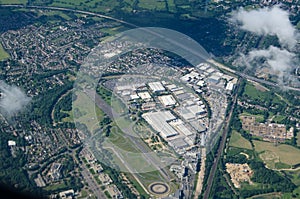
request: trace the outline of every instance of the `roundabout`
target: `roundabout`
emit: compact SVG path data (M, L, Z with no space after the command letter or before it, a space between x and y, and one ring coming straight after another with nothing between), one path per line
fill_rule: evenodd
M161 182L155 182L149 185L149 191L153 194L163 196L161 195L166 195L168 194L170 190L169 186L165 183Z

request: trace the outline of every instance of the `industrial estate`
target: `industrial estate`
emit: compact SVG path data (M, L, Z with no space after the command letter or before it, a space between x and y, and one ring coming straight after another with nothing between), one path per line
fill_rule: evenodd
M213 198L240 199L300 198L300 73L299 59L300 1L294 0L217 1L147 0L111 0L107 1L87 0L2 0L0 7L0 190L14 198L43 198L94 199L98 198L141 199L208 199ZM277 16L274 20L268 16Z

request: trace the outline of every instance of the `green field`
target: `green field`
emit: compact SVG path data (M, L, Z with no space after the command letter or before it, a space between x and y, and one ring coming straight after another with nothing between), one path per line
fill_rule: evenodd
M88 0L90 1L84 0L54 0L51 5L51 6L64 7L75 9L88 10L94 12L98 12L107 13L111 11L116 7L120 6L120 2L116 0L105 1L103 0Z
M141 8L144 8L150 10L166 10L165 3L166 2L154 0L139 0L138 6Z
M3 60L8 59L10 57L8 53L4 50L2 45L0 43L0 61Z
M265 122L264 121L264 116L260 114L256 115L251 114L246 112L242 112L244 113L240 114L240 116L250 116L255 117L255 121L259 123Z
M41 14L38 12L40 15L51 16L59 16L66 20L68 20L73 19L64 12L58 11L47 11L49 12L44 12Z
M235 131L233 131L230 139L229 146L240 148L242 148L252 150L252 147L250 142L246 139L242 137L242 135Z
M139 173L136 175L142 186L139 187L141 190L143 185L146 189L150 184L154 182L161 181L166 183L170 183L162 177L160 173L154 165L150 164L147 158L147 154L145 158L145 156L135 145L127 136L126 132L123 132L120 128L124 129L128 128L129 121L125 120L123 122L120 118L117 123L113 121L111 131L109 135L105 140L102 147L111 152L112 156L111 160L114 164L118 166L120 170L125 171L131 170ZM138 181L135 178L131 178L132 183L137 185ZM170 187L176 186L177 185L171 182ZM146 146L149 151L151 153L151 149ZM145 143L140 139L141 144ZM168 174L172 176L172 174L168 172ZM145 172L150 171L152 172Z
M83 93L78 93L76 101L73 102L73 108L74 106L73 113L75 119L76 117L76 121L80 122L86 125L90 132L92 132L99 127L99 121L101 121L104 116L104 112L97 107L94 103L87 95ZM64 119L67 120L69 119Z
M69 187L64 183L55 183L57 184L52 184L44 188L45 190L50 191L60 190L65 189L66 191Z
M282 123L284 119L285 121L286 117L287 116L277 115L275 117L274 115L273 121L276 123Z
M271 93L271 91L267 91L263 92L264 91L259 90L252 84L248 82L247 81L243 95L244 97L249 98L252 100L260 102L264 102L268 100L270 100L274 103L283 103L284 101L280 99L277 95Z
M268 193L266 194L262 194L248 198L249 199L282 199L282 194L280 193Z
M257 90L253 84L247 83L245 87L244 94L245 95L250 96L255 99L265 98L267 94L265 93L267 92L263 92L259 90Z
M259 154L260 152L260 156L267 165L268 167L272 168L276 168L276 166L282 167L277 169L280 169L288 165L290 166L295 165L300 163L300 150L296 148L289 145L284 144L280 144L277 146L274 145L274 143L259 141L254 140L253 142L255 147L255 149ZM282 164L277 164L279 163L284 163Z
M29 1L27 0L1 0L0 3L1 4L25 4Z

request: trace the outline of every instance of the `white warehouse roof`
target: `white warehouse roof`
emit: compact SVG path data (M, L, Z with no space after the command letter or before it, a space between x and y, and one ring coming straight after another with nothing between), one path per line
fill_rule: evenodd
M151 82L148 84L150 88L153 92L158 92L165 91L165 87L163 86L161 82Z
M142 116L154 129L155 130L160 133L160 135L164 138L172 137L173 136L178 135L178 132L169 125L168 121L170 121L176 119L176 117L169 111L161 111L159 112L152 112L144 113Z
M145 100L146 99L151 99L151 98L150 94L146 91L145 92L141 92L137 94L140 98L141 96L141 99Z
M162 95L164 96L159 96L158 98L163 105L167 107L168 106L172 106L176 104L176 101L172 95Z

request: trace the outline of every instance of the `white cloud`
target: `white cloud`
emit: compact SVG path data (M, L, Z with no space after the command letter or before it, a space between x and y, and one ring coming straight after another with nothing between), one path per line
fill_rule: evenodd
M19 88L15 86L11 86L2 81L0 81L0 90L2 94L2 95L0 99L0 110L1 114L7 115L10 116L22 110L31 100L31 98L26 96L24 92Z
M299 35L296 31L295 27L291 23L289 19L289 13L278 6L275 6L271 8L263 8L255 10L247 11L242 8L235 12L233 14L231 18L232 21L240 24L242 29L255 33L259 35L276 35L282 45L286 47L293 48L297 43L297 39Z
M246 57L247 61L253 64L258 64L262 61L258 59L264 59L266 60L262 63L267 66L271 68L275 71L284 72L288 72L292 70L294 68L295 64L296 55L284 49L280 49L276 47L272 46L271 45L268 49L260 50L254 50L250 51Z
M294 76L290 75L293 70L298 66L297 63L299 63L297 56L293 53L285 49L281 49L277 47L271 46L267 49L259 50L256 49L251 51L246 55L242 54L239 58L235 60L234 64L238 66L246 65L249 68L247 69L254 68L256 69L264 67L270 68L272 70L269 70L270 74L276 75L278 77L277 80L280 85L286 85L299 86L299 81Z

